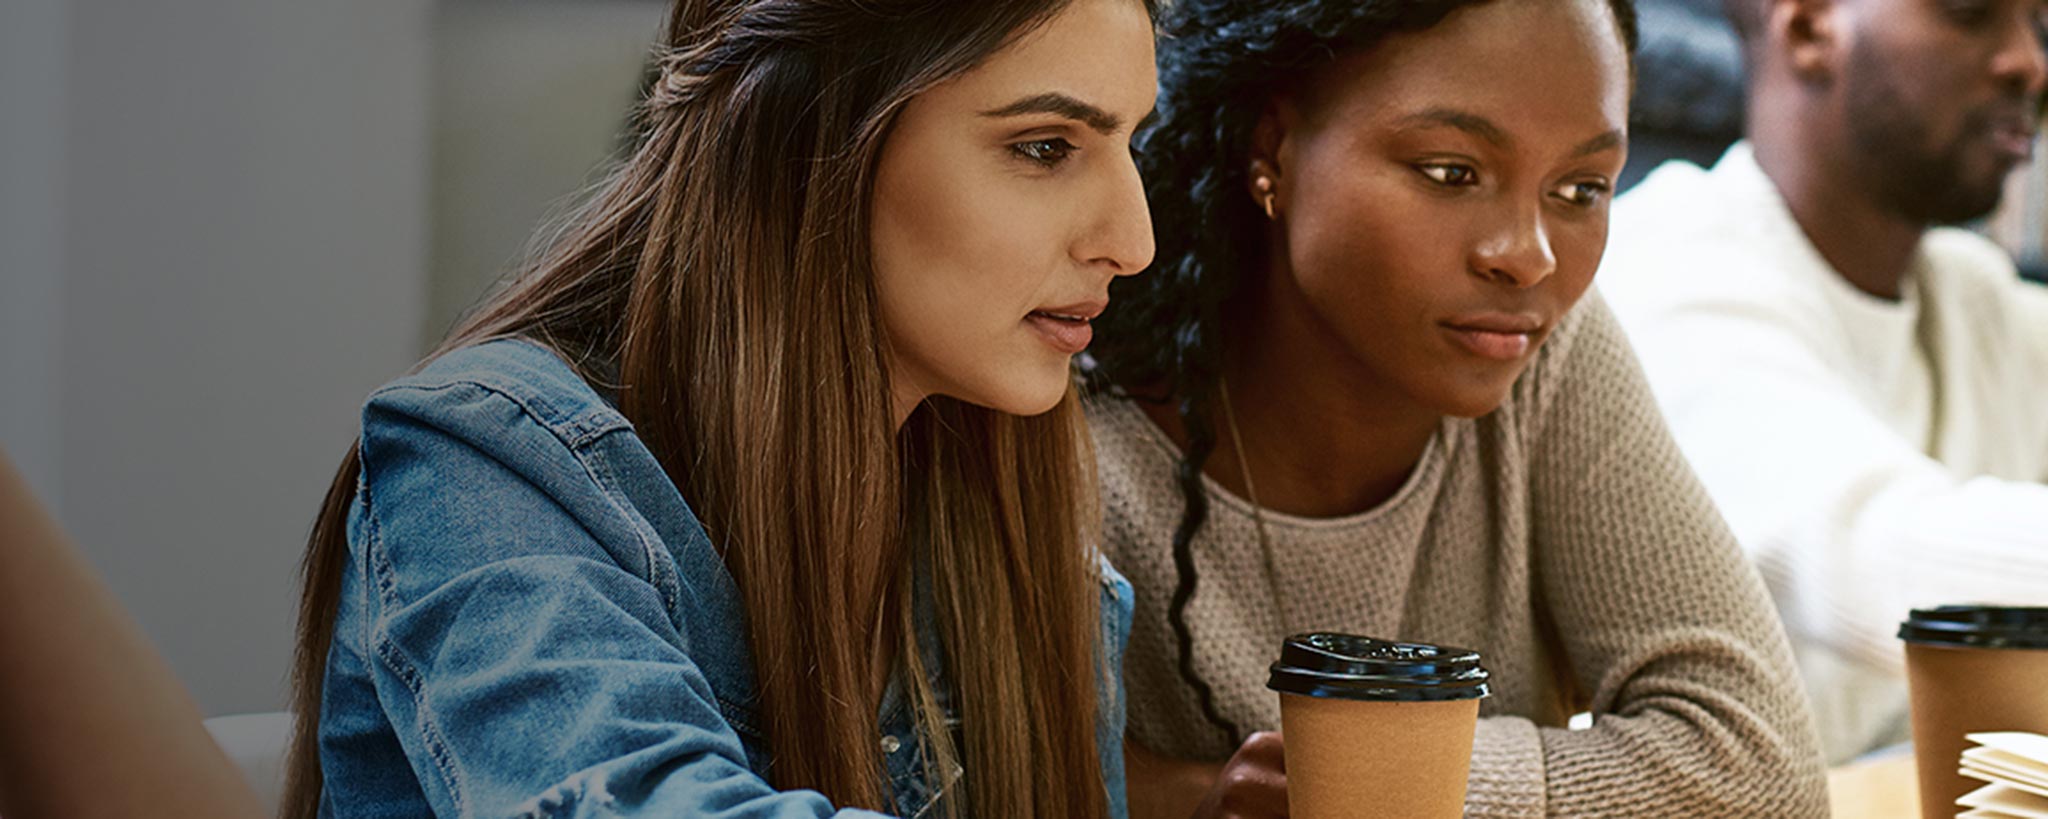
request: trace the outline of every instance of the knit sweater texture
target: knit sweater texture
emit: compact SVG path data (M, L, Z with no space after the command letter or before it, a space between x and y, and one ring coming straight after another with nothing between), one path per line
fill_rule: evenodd
M1825 816L1825 771L1787 642L1762 583L1674 445L1621 331L1598 296L1591 294L1560 324L1499 409L1478 419L1445 419L1406 482L1386 503L1351 517L1309 519L1265 510L1272 574L1248 502L1205 478L1211 514L1191 546L1200 581L1187 611L1195 671L1214 689L1217 708L1247 731L1279 729L1279 695L1265 688L1268 666L1289 633L1330 630L1477 649L1494 678L1493 695L1482 702L1466 796L1469 816ZM1202 715L1194 689L1177 672L1178 652L1167 614L1177 580L1170 541L1185 506L1172 475L1181 454L1169 438L1128 399L1097 395L1087 407L1099 457L1109 556L1137 587L1137 611L1126 667L1131 739L1171 757L1224 761L1235 746ZM1566 727L1578 711L1592 713L1590 728Z

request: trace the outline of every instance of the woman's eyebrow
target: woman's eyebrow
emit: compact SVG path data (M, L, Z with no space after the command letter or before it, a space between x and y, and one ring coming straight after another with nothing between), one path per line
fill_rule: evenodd
M1099 107L1062 93L1048 92L1023 98L997 109L982 112L983 116L1001 118L1032 114L1055 114L1077 121L1102 134L1107 135L1117 132L1123 124L1121 118Z
M1496 146L1504 148L1511 147L1513 140L1507 131L1485 117L1461 110L1438 107L1405 116L1395 122L1398 128L1448 127L1468 133ZM1573 158L1578 158L1626 146L1626 135L1616 128L1579 144L1569 155Z
M1582 143L1572 152L1571 157L1575 159L1626 146L1626 138L1622 131L1617 129L1608 132Z
M1485 117L1472 113L1449 108L1435 107L1405 116L1395 122L1396 127L1402 129L1440 127L1447 127L1468 133L1498 147L1509 147L1513 141L1506 131Z

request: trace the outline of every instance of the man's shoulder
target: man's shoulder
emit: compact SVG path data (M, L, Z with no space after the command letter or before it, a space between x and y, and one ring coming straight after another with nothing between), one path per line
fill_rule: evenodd
M1744 270L1771 257L1763 240L1768 234L1766 215L1747 205L1710 171L1688 162L1672 161L1660 166L1635 187L1616 200L1610 221L1609 242L1603 273L1614 272L1613 278L1665 279L1692 274L1705 265L1724 265L1739 261Z
M1923 298L1956 330L1965 331L1990 349L2017 350L2033 354L2048 367L2048 349L2040 349L2037 341L2014 347L2015 336L2048 340L2048 287L2020 278L2015 264L2004 249L1983 236L1961 229L1941 228L1930 231L1923 240L1919 271ZM1953 343L1961 338L1946 330L1941 334Z
M1701 201L1715 196L1710 171L1688 161L1672 160L1657 166L1636 185L1616 198L1613 208L1613 223L1618 227L1625 224L1649 229L1680 229L1696 223L1698 217L1713 216L1719 209L1697 207Z
M1930 230L1922 240L1921 256L1923 264L1922 275L1933 277L1930 282L1941 288L1974 294L2001 294L2024 284L2019 276L2015 265L2007 251L1985 236L1959 228L1942 227Z
M1758 190L1759 181L1740 177L1743 168L1717 166L1712 172L1689 163L1671 162L1659 167L1642 184L1616 201L1610 232L1610 244L1598 278L1611 307L1632 332L1643 322L1661 321L1677 313L1736 311L1753 317L1758 311L1796 316L1824 306L1816 276L1824 265L1779 203Z

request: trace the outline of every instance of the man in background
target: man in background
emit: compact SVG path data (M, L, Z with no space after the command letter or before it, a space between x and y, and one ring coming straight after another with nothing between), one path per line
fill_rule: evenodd
M1748 63L1746 135L1710 171L1682 162L1662 167L1616 204L1600 287L1628 331L1681 445L1762 572L1793 640L1831 762L1909 738L1898 624L1912 607L1969 602L2048 604L2048 290L2020 281L2009 258L1991 242L1950 226L1983 217L1998 204L2007 176L2031 157L2048 73L2041 0L1726 0Z

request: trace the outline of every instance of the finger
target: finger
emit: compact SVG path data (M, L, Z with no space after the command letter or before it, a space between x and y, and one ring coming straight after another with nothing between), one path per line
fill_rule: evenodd
M1261 767L1269 768L1285 773L1283 735L1277 731L1259 731L1247 738L1233 757L1233 761L1241 759Z
M1217 803L1224 815L1265 816L1286 816L1288 806L1287 795L1284 786L1278 787L1264 787L1234 791L1227 794Z
M1217 804L1224 812L1250 816L1284 816L1287 808L1285 775L1269 768L1239 764L1226 768L1217 786L1218 795Z

